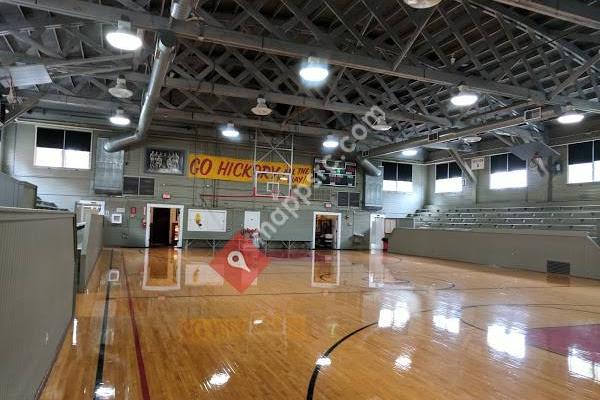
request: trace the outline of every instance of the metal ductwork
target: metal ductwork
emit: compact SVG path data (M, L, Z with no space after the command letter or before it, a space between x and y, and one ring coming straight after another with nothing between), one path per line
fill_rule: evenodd
M381 169L372 164L370 161L358 155L356 155L356 159L359 164L363 169L365 173L371 176L380 176L382 172L381 173Z
M158 44L158 54L155 59L143 104L140 112L138 124L136 129L133 133L117 137L112 139L104 145L104 149L109 152L113 152L122 150L127 147L141 142L146 139L154 113L160 99L160 92L171 63L171 57L175 47L176 41L176 37L174 33L167 31L163 31L159 33ZM192 4L191 0L180 0L172 3L171 10L171 16L172 20L183 20L187 18L192 8Z

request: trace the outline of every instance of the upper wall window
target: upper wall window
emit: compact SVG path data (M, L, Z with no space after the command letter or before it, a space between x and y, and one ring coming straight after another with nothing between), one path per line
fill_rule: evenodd
M413 191L412 164L405 164L384 162L383 165L384 172L383 173L383 190L388 191L410 193Z
M463 187L462 172L460 168L456 162L451 162L449 163L437 164L436 167L435 193L461 192Z
M36 139L34 161L34 166L79 169L90 169L91 153L91 132L39 127L36 128Z
M568 145L568 183L596 182L600 181L600 140L591 141L573 144Z
M490 157L490 189L522 188L527 187L527 163L511 153L506 154L496 155Z

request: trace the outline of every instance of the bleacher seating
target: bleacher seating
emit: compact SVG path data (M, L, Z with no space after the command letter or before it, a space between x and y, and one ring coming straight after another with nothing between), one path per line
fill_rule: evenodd
M600 224L600 205L560 206L556 205L533 207L457 208L446 208L433 205L419 210L408 216L414 218L415 228L466 229L533 229L571 231L580 231L585 232L594 240L598 242L598 231Z

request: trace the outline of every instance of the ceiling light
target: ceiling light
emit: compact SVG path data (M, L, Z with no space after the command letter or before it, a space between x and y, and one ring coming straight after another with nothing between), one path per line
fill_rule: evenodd
M235 128L233 123L227 123L227 124L221 131L222 135L229 138L234 138L239 136L239 131Z
M142 40L132 31L130 22L118 20L117 30L106 33L106 38L110 45L118 49L129 51L133 51L139 49L142 45Z
M339 141L338 140L335 136L331 135L328 135L321 145L326 148L335 148L339 145Z
M262 97L258 97L257 99L257 103L255 107L251 108L251 112L256 115L261 116L266 116L271 114L273 110L269 108L266 104L266 100Z
M572 124L581 122L584 118L584 115L575 111L567 111L557 118L557 121L562 124Z
M376 122L372 126L373 129L377 131L387 131L391 129L392 127L391 125L387 124L384 116L380 116L376 118Z
M462 140L466 143L476 143L482 140L482 138L478 136L466 136L468 137L463 137Z
M402 153L403 156L408 156L408 157L417 155L418 151L417 149L405 149L407 150L403 150Z
M404 0L404 3L408 5L413 8L420 9L429 8L433 7L437 5L442 1L440 0Z
M471 106L477 102L478 98L477 94L467 91L461 86L459 86L459 92L454 95L450 99L452 104L459 107Z
M124 110L120 109L117 109L115 113L109 119L112 124L119 126L125 126L129 125L130 122L130 118L125 114Z
M126 80L123 78L118 78L116 82L115 86L112 87L108 89L109 93L113 96L117 98L128 98L132 97L133 93L130 89L127 88L126 84Z
M316 57L309 57L306 61L302 63L299 74L305 83L312 84L317 84L321 83L328 77L329 73L327 63L323 60Z

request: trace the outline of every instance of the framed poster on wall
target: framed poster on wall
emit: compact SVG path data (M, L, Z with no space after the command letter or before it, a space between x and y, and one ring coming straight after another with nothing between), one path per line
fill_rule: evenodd
M188 213L187 230L190 232L226 232L226 227L227 211L225 210L188 209Z
M185 150L164 149L147 147L145 150L144 169L145 173L158 174L183 175L185 166Z

